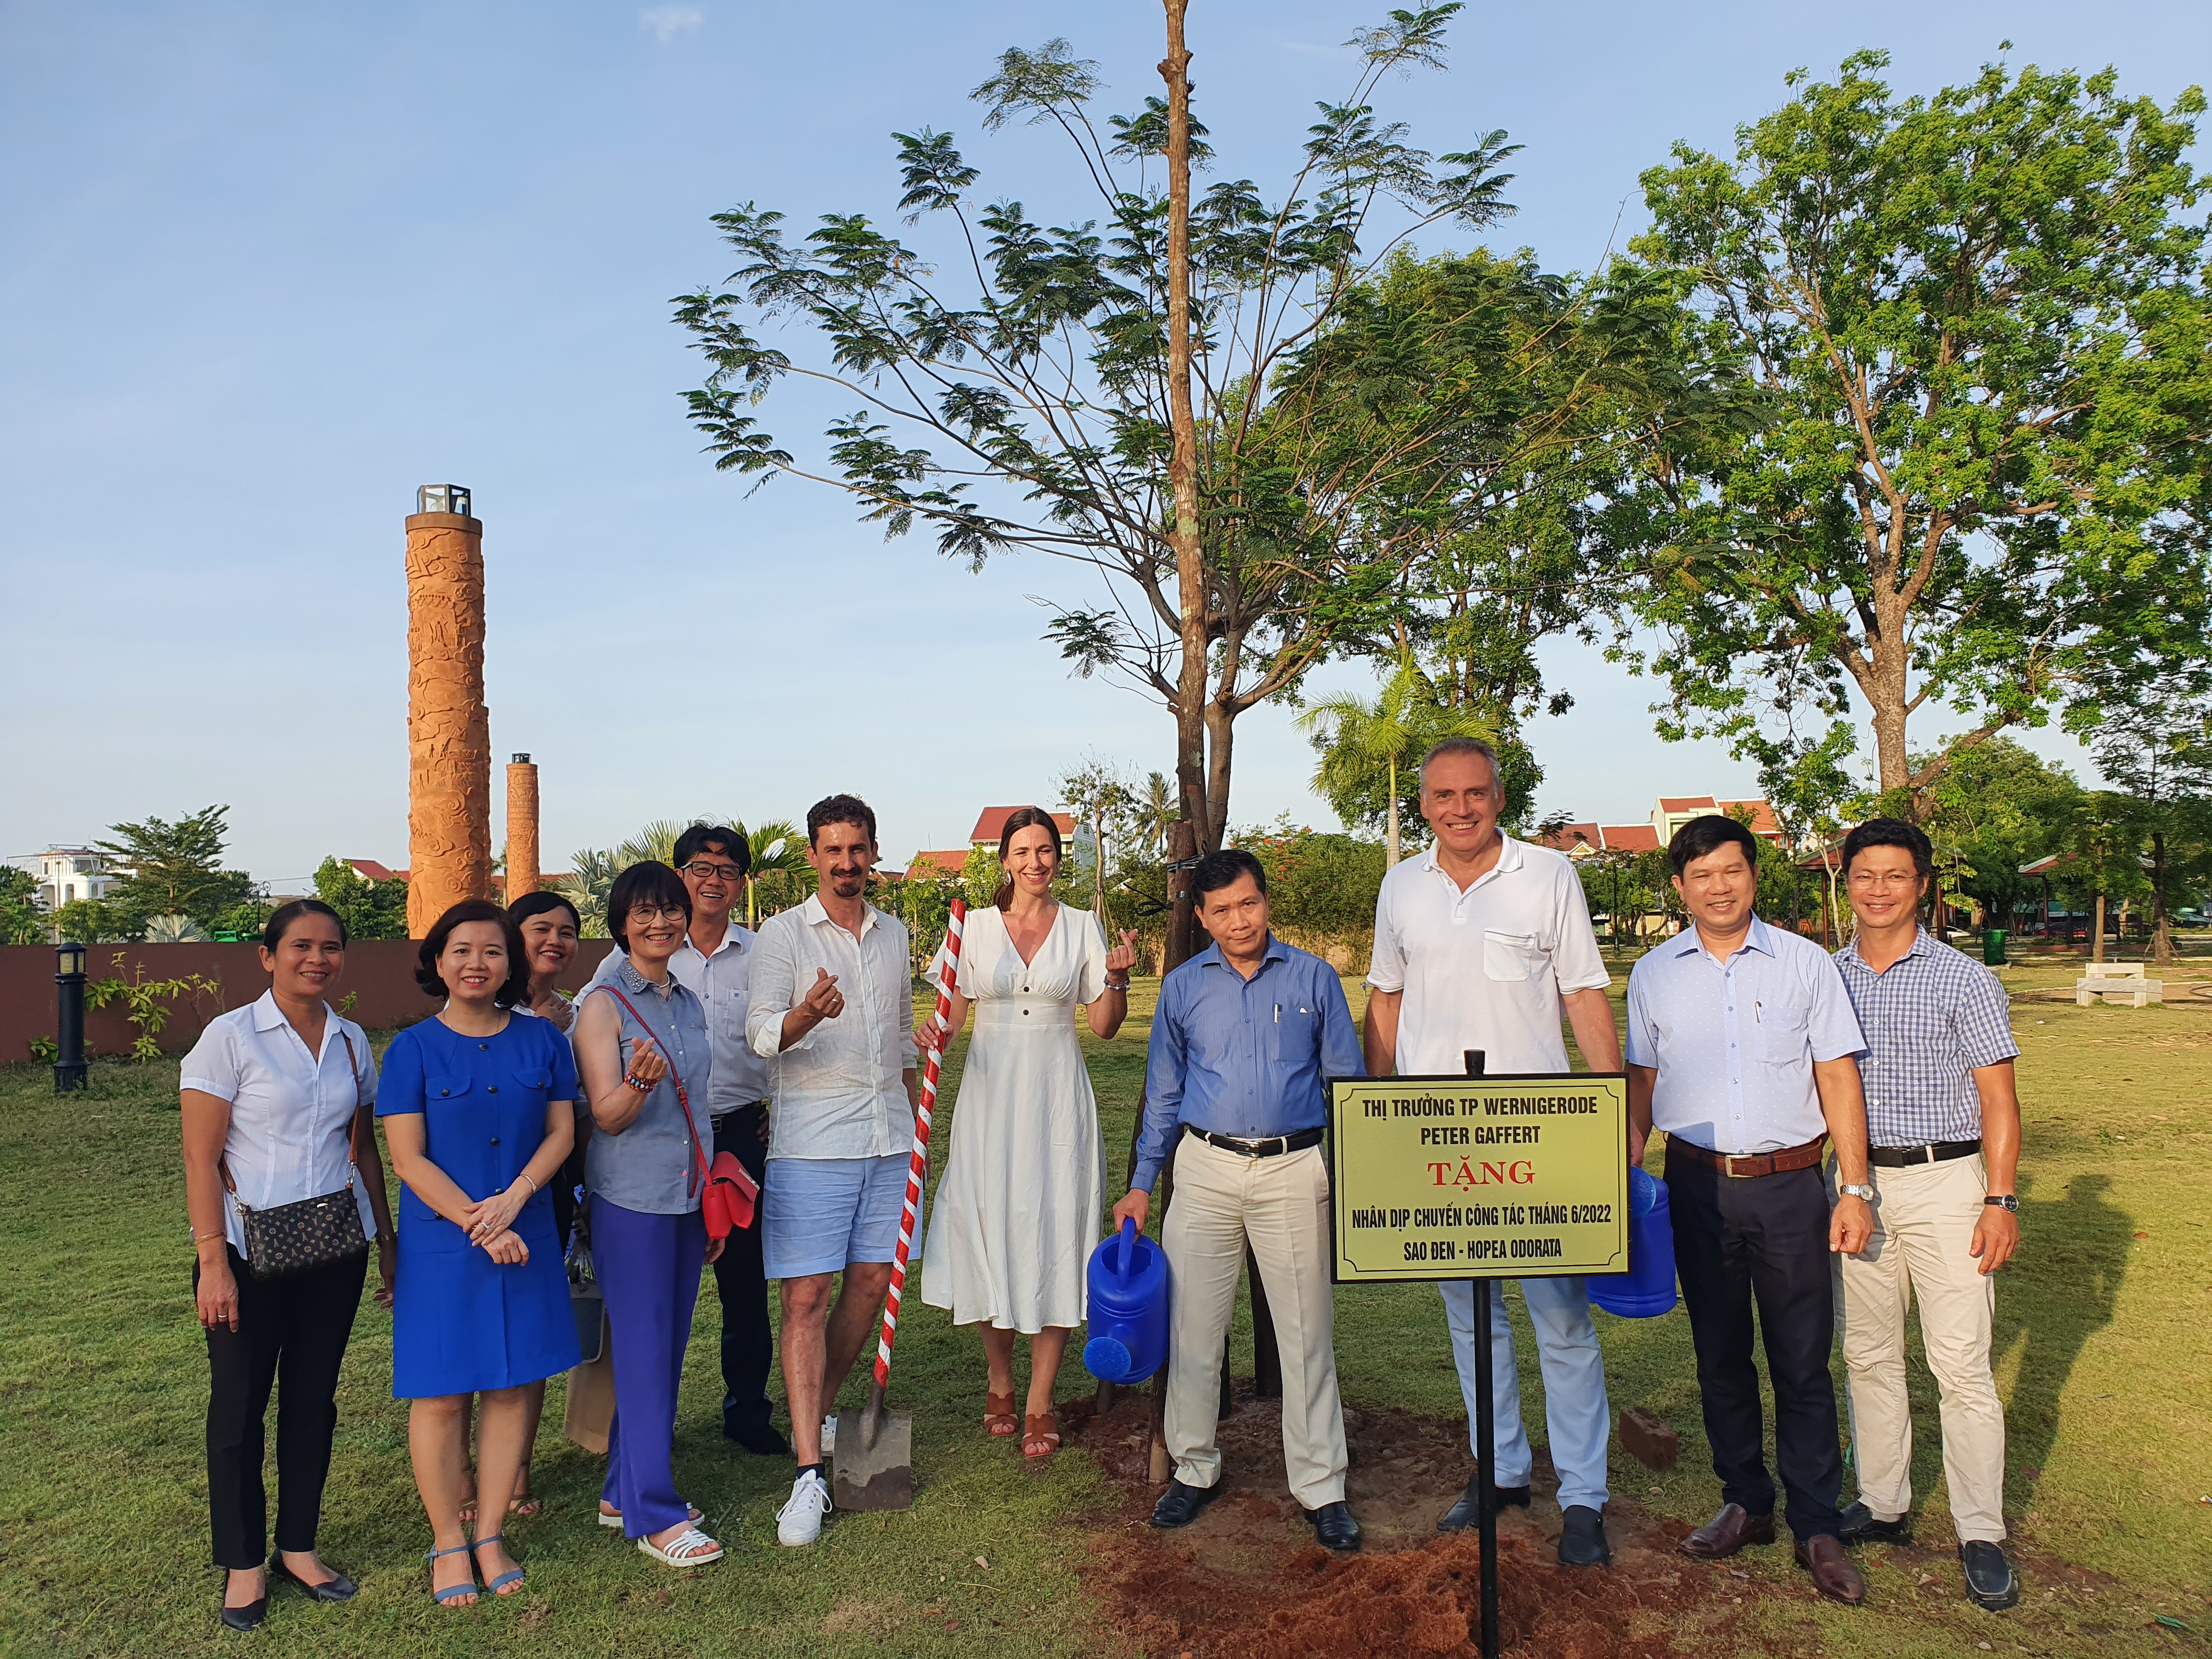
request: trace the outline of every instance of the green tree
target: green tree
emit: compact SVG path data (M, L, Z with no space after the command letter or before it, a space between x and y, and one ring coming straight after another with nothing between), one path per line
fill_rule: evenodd
M399 939L407 938L407 883L398 878L374 882L360 875L350 865L331 855L319 866L313 879L317 896L338 915L351 940Z
M1674 283L1686 304L1678 337L1685 356L1748 378L1759 420L1747 429L1695 422L1656 432L1633 486L1618 492L1607 530L1632 561L1627 615L1660 635L1649 661L1671 687L1661 731L1715 730L1765 763L1770 711L1795 707L1841 719L1854 692L1872 712L1879 789L1891 809L1925 814L1928 790L1958 757L2007 728L2094 704L2094 664L2117 655L2168 659L2201 653L2207 612L2208 430L2212 430L2212 330L2203 281L2203 227L2181 219L2202 189L2186 161L2204 97L2192 87L2167 110L2118 95L2116 76L1992 67L1929 98L1897 98L1881 77L1887 55L1863 52L1739 134L1734 162L1684 146L1642 179L1653 222L1622 282ZM1969 715L1971 727L1913 763L1907 722L1929 704Z
M2068 847L2083 791L2065 768L2045 761L2008 737L2000 736L1960 752L1929 788L1923 828L1931 837L1940 863L1956 871L1955 887L1977 910L1977 926L2007 926L2014 908L2033 894L2033 884L2019 873L2021 866ZM1926 763L1915 756L1916 769Z
M1401 805L1406 782L1415 778L1421 757L1435 742L1455 736L1497 744L1499 734L1492 721L1468 706L1451 708L1439 700L1434 683L1408 657L1399 665L1371 702L1346 692L1320 700L1297 718L1322 755L1312 781L1348 824L1364 820L1372 810L1366 803L1379 787L1383 800L1385 868L1393 867L1401 856Z
M173 822L150 817L140 823L110 825L114 840L95 842L116 875L106 896L107 902L144 921L157 915L182 915L204 926L228 908L256 896L254 884L247 873L221 868L228 835L227 806L212 805Z
M1063 40L1007 52L975 93L988 130L1020 120L1066 136L1098 216L1042 224L1011 199L981 207L971 193L980 177L945 131L896 134L907 223L931 221L926 247L910 246L858 213L830 214L795 246L777 214L745 203L714 221L744 261L722 287L679 297L675 313L711 367L690 405L719 467L752 474L793 473L842 489L890 536L932 527L940 550L979 568L994 554L1026 548L1061 556L1108 583L1106 605L1058 605L1048 633L1079 673L1108 672L1166 707L1176 722L1179 805L1210 848L1225 834L1236 720L1287 690L1384 602L1413 544L1387 526L1415 524L1445 478L1428 453L1500 373L1516 373L1478 329L1449 374L1420 373L1387 385L1339 372L1340 355L1316 349L1393 248L1435 227L1489 225L1504 213L1502 132L1438 157L1415 149L1370 100L1387 76L1441 64L1454 3L1404 11L1354 38L1357 70L1344 102L1325 103L1272 204L1249 179L1218 182L1193 202L1189 169L1206 161L1203 127L1189 118L1181 0L1169 0L1168 100L1100 124L1091 108L1101 79ZM819 459L801 459L745 412L793 375L845 399ZM764 343L753 331L771 318L798 325L798 356Z
M2161 965L2172 965L2171 910L2175 883L2201 878L2212 861L2212 690L2201 673L2143 677L2114 693L2093 737L2092 750L2103 773L2119 794L2116 814L2148 857L2154 957Z
M15 866L0 866L0 944L30 945L46 941L51 924L36 907L37 879L28 872Z
M134 909L105 900L82 899L66 902L50 913L46 921L59 938L83 943L132 942L142 938L146 919Z

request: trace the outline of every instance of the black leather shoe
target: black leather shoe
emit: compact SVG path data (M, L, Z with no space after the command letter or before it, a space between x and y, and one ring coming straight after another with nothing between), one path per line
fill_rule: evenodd
M1842 1513L1837 1534L1844 1545L1854 1547L1869 1543L1911 1544L1913 1535L1913 1524L1910 1515L1886 1522L1875 1517L1863 1502L1855 1502Z
M1557 1558L1560 1565L1570 1566L1606 1565L1610 1564L1611 1553L1599 1510L1578 1504L1565 1508Z
M750 1454L787 1458L791 1451L789 1441L769 1422L739 1427L725 1421L724 1437L739 1445Z
M1479 1521L1478 1509L1481 1474L1479 1469L1461 1497L1436 1523L1438 1532L1455 1532L1475 1527ZM1531 1487L1525 1486L1494 1488L1494 1510L1499 1513L1512 1507L1528 1509L1531 1504Z
M1157 1503L1151 1517L1151 1524L1156 1528L1174 1528L1187 1526L1195 1520L1201 1510L1218 1495L1219 1487L1198 1488L1188 1486L1177 1480L1171 1480L1166 1491Z
M279 1554L272 1557L269 1564L269 1571L273 1579L289 1583L317 1601L336 1602L351 1600L357 1593L357 1587L349 1577L331 1568L332 1577L319 1583L311 1583L292 1571Z
M2011 1608L2019 1603L2021 1593L2018 1574L1998 1543L1978 1540L1958 1546L1970 1597L1980 1607L1995 1612Z
M1338 1553L1354 1552L1359 1548L1362 1538L1361 1529L1345 1503L1340 1500L1305 1511L1306 1517L1313 1525L1318 1543Z
M225 1627L241 1632L251 1632L259 1627L265 1619L269 1605L269 1597L265 1594L260 1598L242 1607L223 1606L221 1610L221 1621Z

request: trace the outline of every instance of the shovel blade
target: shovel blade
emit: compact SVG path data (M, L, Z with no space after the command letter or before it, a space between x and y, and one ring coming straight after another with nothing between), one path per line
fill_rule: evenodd
M876 1418L876 1433L871 1444L865 1431L869 1413L864 1407L841 1413L836 1428L832 1503L837 1510L853 1512L880 1511L908 1509L913 1502L914 1478L911 1462L912 1414L884 1410Z

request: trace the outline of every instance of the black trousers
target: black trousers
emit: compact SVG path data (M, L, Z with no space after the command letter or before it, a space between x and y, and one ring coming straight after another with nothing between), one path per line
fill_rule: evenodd
M769 1424L772 1408L766 1389L774 1355L763 1261L764 1199L751 1226L732 1231L714 1267L723 1316L720 1359L726 1392L723 1405L725 1432L732 1436ZM764 1189L767 1177L766 1142L767 1108L757 1104L732 1110L714 1121L714 1152L731 1152Z
M278 1506L274 1542L280 1552L311 1552L315 1544L337 1416L335 1390L363 1287L368 1255L276 1280L256 1280L234 1249L228 1255L239 1293L240 1323L236 1333L223 1325L206 1332L211 1376L206 1434L213 1556L216 1566L250 1570L267 1559L266 1498L264 1483L264 1419L272 1384L276 1387Z
M1692 1328L1706 1431L1724 1501L1739 1504L1754 1517L1773 1513L1777 1488L1763 1458L1764 1417L1753 1353L1754 1304L1774 1395L1776 1462L1787 1497L1786 1524L1800 1540L1838 1532L1842 1468L1836 1400L1829 1364L1834 1338L1832 1271L1827 1241L1830 1206L1819 1168L1740 1179L1670 1155L1666 1170L1679 1276Z

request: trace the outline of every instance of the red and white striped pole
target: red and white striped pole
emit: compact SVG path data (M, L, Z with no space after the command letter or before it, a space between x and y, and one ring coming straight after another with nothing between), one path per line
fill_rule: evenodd
M927 1056L915 1123L905 1200L873 1374L878 1388L887 1386L890 1363L914 1233L921 1208L929 1141L944 1044L938 1045ZM952 900L935 1011L939 1026L948 1025L967 907L963 898Z

